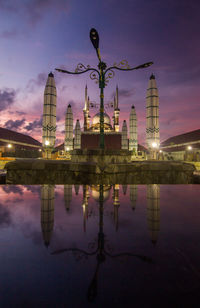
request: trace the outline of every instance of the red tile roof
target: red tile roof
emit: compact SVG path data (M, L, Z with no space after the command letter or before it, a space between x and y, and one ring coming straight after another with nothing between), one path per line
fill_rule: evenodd
M12 143L16 142L30 144L30 145L41 146L41 143L33 138L27 135L22 134L14 131L3 128L0 127L0 140L4 139L8 140Z
M179 144L188 143L198 141L196 142L200 141L200 129L197 130L189 132L179 135L172 137L161 143L161 148L167 146L169 146Z

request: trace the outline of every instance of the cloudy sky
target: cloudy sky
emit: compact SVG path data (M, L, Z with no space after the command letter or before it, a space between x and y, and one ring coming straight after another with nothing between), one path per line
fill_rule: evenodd
M72 105L75 119L79 117L82 126L83 120L82 111L84 103L84 87L87 82L90 101L99 102L99 90L97 85L89 78L89 74L77 76L63 74L53 71L57 67L61 67L74 70L78 62L97 66L97 60L95 52L89 38L89 31L93 26L98 30L100 38L100 47L102 58L109 66L126 58L130 66L136 66L145 62L153 61L154 65L146 69L130 72L118 72L105 89L105 102L111 101L117 84L119 88L119 94L120 120L128 119L131 106L135 105L138 118L139 141L144 144L145 138L145 98L148 81L151 74L155 73L160 99L160 129L161 141L173 135L200 128L199 122L200 114L200 45L199 41L200 33L200 24L199 20L200 4L199 0L168 0L164 1L156 0L48 0L0 0L0 126L28 134L41 141L41 120L43 105L43 94L46 81L49 71L54 72L57 89L57 143L63 142L64 116L68 102ZM107 113L112 117L112 109L107 109ZM92 109L93 116L99 109Z

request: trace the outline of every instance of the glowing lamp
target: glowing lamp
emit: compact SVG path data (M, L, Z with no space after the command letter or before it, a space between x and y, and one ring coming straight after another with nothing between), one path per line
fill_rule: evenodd
M8 148L12 148L12 144L8 144L7 146Z
M188 146L187 148L188 150L192 150L192 146Z
M160 153L162 153L162 150L159 150Z
M49 146L50 143L49 140L46 140L45 143L46 146Z
M68 148L67 146L66 151L69 151L69 147Z
M152 145L153 148L157 148L158 146L156 142L153 142Z

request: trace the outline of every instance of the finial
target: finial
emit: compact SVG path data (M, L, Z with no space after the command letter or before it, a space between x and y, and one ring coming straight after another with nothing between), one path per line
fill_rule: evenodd
M155 79L155 75L152 73L151 77L150 75L150 80L153 79Z
M54 77L53 73L51 71L48 76L50 77Z

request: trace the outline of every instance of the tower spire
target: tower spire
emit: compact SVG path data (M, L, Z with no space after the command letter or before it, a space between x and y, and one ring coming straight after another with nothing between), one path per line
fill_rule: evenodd
M147 92L146 97L146 143L149 150L153 148L156 150L159 146L160 142L159 129L159 100L158 91L156 83L155 76L152 74L149 79Z

